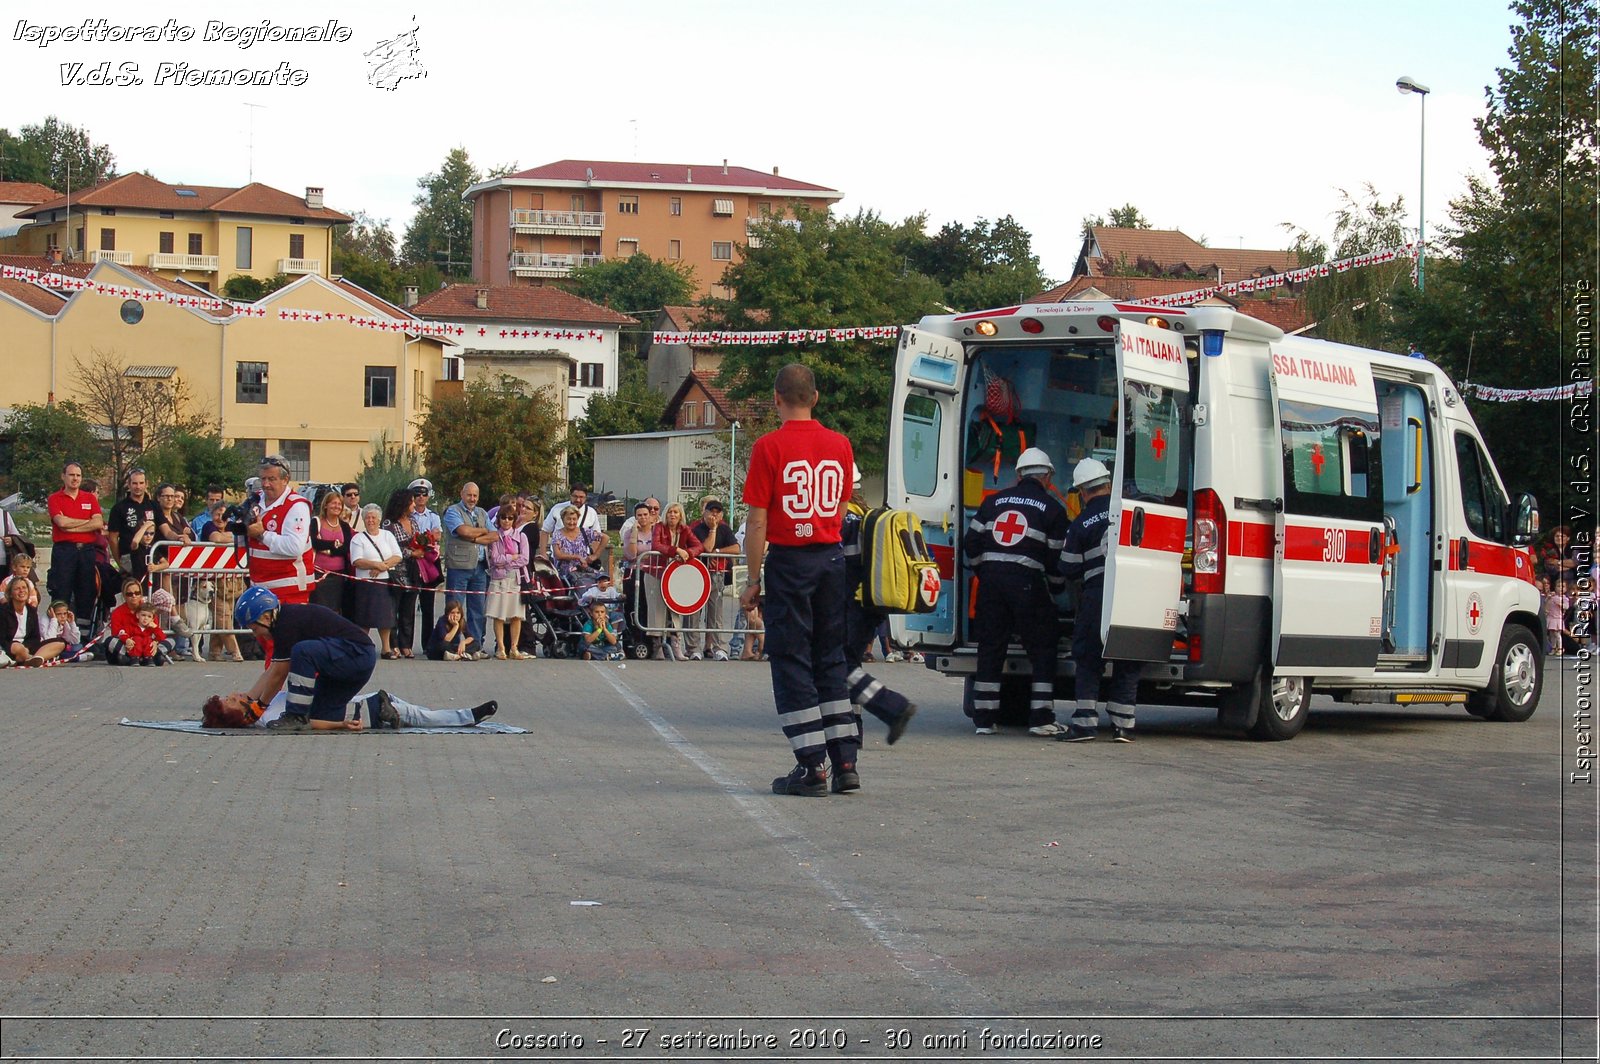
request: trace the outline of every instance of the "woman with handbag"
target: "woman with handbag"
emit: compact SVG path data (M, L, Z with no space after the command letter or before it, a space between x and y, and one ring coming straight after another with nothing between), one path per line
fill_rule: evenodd
M401 549L404 564L391 583L396 615L393 646L399 658L414 659L415 618L421 589L424 585L421 568L425 545L412 515L414 494L410 488L399 488L391 493L384 511L383 527L391 533Z
M308 600L342 615L346 613L350 573L349 546L354 530L345 519L343 498L337 490L329 488L323 491L317 502L317 514L310 525L310 540L313 550L313 566L318 580Z
M350 543L354 593L350 619L358 627L379 630L382 658L399 659L399 652L392 648L391 638L395 620L394 601L389 588L390 573L402 564L401 548L391 532L382 527L382 509L375 504L370 504L362 509L363 530L356 533Z

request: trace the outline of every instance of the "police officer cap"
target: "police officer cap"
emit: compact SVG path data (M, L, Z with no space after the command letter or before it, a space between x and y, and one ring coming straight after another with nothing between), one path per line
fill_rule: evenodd
M1093 486L1099 482L1109 481L1111 475L1109 469L1099 460L1092 458L1085 458L1076 465L1073 474L1073 487L1080 489L1086 487Z
M1021 476L1029 476L1043 474L1053 474L1055 470L1052 461L1043 449L1035 447L1030 447L1023 451L1018 457L1016 464L1017 473Z
M425 478L419 478L412 481L408 487L415 494L419 493L431 495L433 492L433 487L430 481Z

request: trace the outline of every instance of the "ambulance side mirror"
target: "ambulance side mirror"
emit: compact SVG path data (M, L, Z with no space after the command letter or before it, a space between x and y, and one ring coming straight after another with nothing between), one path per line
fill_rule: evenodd
M1513 504L1513 544L1519 546L1530 544L1537 538L1540 530L1540 519L1537 499L1531 493L1520 493Z

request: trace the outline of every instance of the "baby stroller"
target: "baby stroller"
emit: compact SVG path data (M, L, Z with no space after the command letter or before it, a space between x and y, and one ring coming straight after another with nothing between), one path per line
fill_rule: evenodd
M576 590L564 582L551 562L543 558L535 558L530 567L530 586L525 594L526 612L521 649L547 657L575 657L582 638L584 612L578 603Z

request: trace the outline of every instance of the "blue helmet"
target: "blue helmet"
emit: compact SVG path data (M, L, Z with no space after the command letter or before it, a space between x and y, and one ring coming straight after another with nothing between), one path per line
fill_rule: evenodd
M240 596L236 602L233 615L236 628L246 628L259 621L264 614L278 610L281 604L277 597L267 588L259 585L247 588Z

